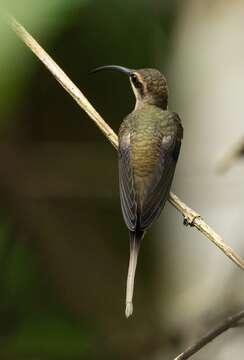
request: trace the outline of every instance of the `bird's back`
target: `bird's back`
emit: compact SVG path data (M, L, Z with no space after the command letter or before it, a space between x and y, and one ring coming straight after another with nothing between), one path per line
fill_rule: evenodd
M179 118L175 113L171 113L154 106L146 106L146 109L141 108L128 115L121 125L119 133L119 168L121 203L124 218L128 228L133 231L136 229L143 230L151 225L152 221L159 215L164 204L167 198L174 173L176 161L178 156L182 134L182 129Z

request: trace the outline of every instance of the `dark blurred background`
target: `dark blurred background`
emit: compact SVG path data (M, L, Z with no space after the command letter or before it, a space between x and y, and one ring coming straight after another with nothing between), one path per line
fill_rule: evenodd
M89 118L65 92L39 61L2 20L0 26L0 128L1 132L0 157L0 359L171 359L202 332L209 328L220 318L241 307L243 299L243 274L198 233L183 227L181 217L168 203L159 221L147 235L142 247L136 281L134 315L127 321L124 316L125 288L129 248L128 234L121 215L118 192L117 153ZM80 88L116 132L123 118L133 107L134 100L127 78L115 73L88 74L93 67L106 64L116 64L134 68L156 67L166 74L170 88L170 107L181 114L185 130L185 136L174 188L187 204L194 207L240 254L244 255L242 221L244 206L243 165L239 164L226 175L216 175L216 166L224 151L244 133L243 117L244 71L243 19L244 7L242 2L213 1L111 0L2 1L0 6L14 15L41 44ZM240 329L221 339L198 355L197 359L220 359L241 358L244 353L243 341L244 329Z

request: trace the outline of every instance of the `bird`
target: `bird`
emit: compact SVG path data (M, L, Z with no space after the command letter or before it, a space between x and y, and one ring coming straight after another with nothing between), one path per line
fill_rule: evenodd
M105 70L112 70L122 72L128 76L135 96L135 108L124 119L120 125L118 137L118 157L119 179L120 199L122 212L125 223L129 231L130 239L130 254L127 278L125 314L127 318L133 314L133 299L134 285L138 256L141 243L146 231L159 216L168 198L175 171L177 161L179 156L183 134L183 128L179 115L175 112L171 112L168 108L168 85L165 77L159 70L152 68L133 69L116 65L106 65L95 68L93 72Z

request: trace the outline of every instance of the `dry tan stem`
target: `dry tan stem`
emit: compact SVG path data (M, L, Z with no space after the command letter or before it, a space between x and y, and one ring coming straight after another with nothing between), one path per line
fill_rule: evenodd
M48 69L62 86L74 99L78 104L90 117L100 129L116 149L118 149L118 137L110 127L97 112L73 82L68 77L63 71L52 59L30 34L11 16L8 16L8 23L13 30L19 37L32 51L42 62ZM183 215L185 224L196 227L198 230L210 240L222 251L237 265L244 271L244 260L239 257L229 246L225 244L222 238L204 222L200 215L183 203L176 195L171 192L169 198L170 203Z
M83 94L64 72L52 59L47 53L37 42L24 28L21 24L16 21L11 15L7 17L9 24L15 32L21 39L32 51L47 68L53 75L56 79L62 86L73 98L78 104L90 117L96 124L117 150L118 142L117 136L113 131L97 112Z
M192 226L197 229L218 247L222 251L235 263L243 270L243 260L232 248L228 246L218 234L205 222L203 220L200 215L190 208L184 203L174 194L171 191L169 198L170 203L181 212L184 217L184 224Z
M238 327L239 323L239 321L243 319L244 317L244 309L236 314L227 318L219 325L210 331L202 337L194 344L186 349L184 352L177 356L174 360L184 360L188 359L193 355L196 353L210 342L227 330L234 327Z

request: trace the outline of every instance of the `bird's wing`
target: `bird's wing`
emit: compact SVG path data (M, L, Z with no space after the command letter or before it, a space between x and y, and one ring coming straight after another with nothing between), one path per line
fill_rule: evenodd
M123 216L126 224L129 230L134 231L136 227L137 221L137 208L133 177L131 162L131 152L130 131L128 127L122 125L119 134L119 172L120 194L121 204Z
M161 136L159 137L160 145L159 159L155 167L155 170L153 175L147 186L147 192L141 212L140 217L140 229L143 230L150 226L153 221L159 216L164 205L168 197L175 170L177 160L179 155L183 133L183 129L181 125L179 117L176 113L168 113L167 116L172 117L168 120L171 121L170 130L166 131L162 128L160 132Z

